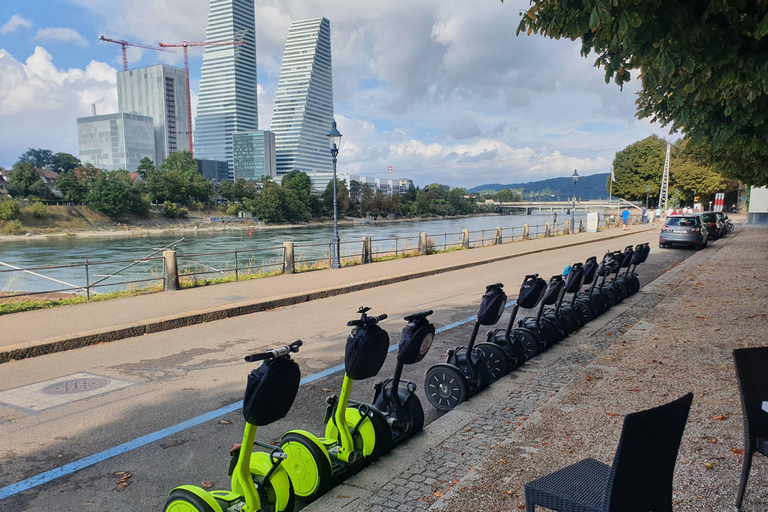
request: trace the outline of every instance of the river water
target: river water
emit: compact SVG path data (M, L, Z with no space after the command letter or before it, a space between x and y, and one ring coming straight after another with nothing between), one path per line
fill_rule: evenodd
M296 246L295 257L299 265L311 265L315 260L328 257L332 229L329 225L291 228L212 230L204 228L176 233L100 238L57 237L13 240L0 242L0 271L8 270L10 265L21 268L68 265L74 267L34 270L38 274L76 286L83 286L118 272L115 276L105 279L104 284L162 277L162 261L143 262L127 270L117 272L130 262L103 264L96 263L147 257L154 251L183 238L176 248L181 272L211 272L201 277L216 278L235 267L235 254L203 255L199 254L238 251L238 267L269 265L263 270L278 270L282 260L282 246L284 241L293 241ZM462 229L470 229L470 242L475 245L483 235L488 244L495 235L495 227L502 226L505 236L520 235L523 224L542 226L553 219L551 212L531 215L481 216L453 219L346 225L339 227L342 255L360 254L362 237L372 236L374 253L393 251L397 242L398 250L415 248L419 232L425 232L439 250L444 243L453 244L460 241ZM0 292L37 292L62 290L70 286L24 272L0 272ZM114 285L96 288L100 292L125 289L126 285ZM570 219L564 212L558 212L559 224ZM88 277L83 262L89 260ZM584 215L576 214L576 220L586 219Z

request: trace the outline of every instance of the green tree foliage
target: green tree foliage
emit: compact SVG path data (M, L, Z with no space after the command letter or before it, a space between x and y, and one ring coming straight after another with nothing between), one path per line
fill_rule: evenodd
M253 182L247 181L241 178L239 178L232 182L228 181L224 182L219 185L218 193L227 200L232 203L236 202L240 202L246 199L254 200L257 196L257 192Z
M10 221L18 218L20 212L20 208L18 204L14 201L5 200L7 201L0 201L0 220L6 221Z
M156 170L154 163L149 157L143 157L140 161L139 165L137 168L137 172L142 179L146 181L150 172Z
M39 218L45 218L48 214L46 205L40 202L34 202L31 208L31 213L34 217Z
M62 195L65 200L75 202L83 202L92 185L93 181L101 172L90 164L86 164L85 166L81 166L69 171L64 172L58 175L54 182L55 187Z
M69 153L59 152L53 155L50 169L60 174L71 171L80 166L81 164L80 160Z
M148 210L148 200L141 185L133 185L129 174L125 171L100 172L93 181L90 189L85 198L86 204L95 210L105 214L114 219L121 218L129 211L144 215Z
M208 202L213 194L213 188L206 178L199 173L197 164L188 151L182 151L170 154L158 169L147 171L147 182L150 198L154 202L162 203L169 201L186 205L196 202Z
M768 2L740 0L705 0L686 2L592 0L588 2L567 2L560 0L532 0L532 7L523 14L517 32L537 33L558 39L562 37L582 42L581 54L586 57L593 51L598 56L594 65L604 67L606 83L612 79L620 86L630 80L630 70L639 70L642 84L638 97L638 117L651 119L688 135L691 143L722 173L751 185L768 185L768 125L765 121L768 101Z
M515 191L506 188L501 190L495 195L494 200L500 202L511 202L520 201L522 198L519 192Z
M38 168L52 168L54 164L54 153L50 150L38 148L36 149L30 148L19 157L19 163L28 163Z
M309 204L309 199L311 192L311 180L307 174L298 170L292 170L283 177L282 182L282 186L287 189L291 190L296 194L297 198L303 202L308 208Z
M283 215L283 206L285 202L285 196L283 188L271 181L264 184L258 204L257 213L262 220L269 223L284 222L285 218Z
M12 171L9 176L10 180L8 187L8 193L13 197L23 198L32 196L42 198L49 198L53 195L50 189L38 174L34 165L28 162L19 162L13 166Z
M337 211L339 216L346 214L350 207L350 200L349 191L346 184L346 179L341 180L337 180L337 186L336 190L337 198ZM333 215L333 180L330 180L322 196L323 201L326 211L329 215Z

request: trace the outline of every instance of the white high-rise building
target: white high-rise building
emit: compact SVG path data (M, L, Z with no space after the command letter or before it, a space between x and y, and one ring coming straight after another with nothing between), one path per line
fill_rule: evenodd
M288 33L277 91L271 130L275 134L277 175L281 176L295 169L307 172L333 172L327 136L334 118L330 29L330 22L326 17L293 22Z
M136 172L142 158L155 159L155 134L152 117L123 113L114 113L77 118L77 123L79 158L83 164L89 163L98 168L105 171L126 170L130 172Z
M196 158L224 161L228 162L231 179L233 170L233 149L232 134L236 132L258 130L257 93L257 77L254 0L211 0L205 41L243 41L247 44L215 46L205 46L196 119L194 131L194 153Z
M153 159L156 166L160 166L165 158L178 151L188 151L188 132L186 112L186 99L187 95L184 69L160 64L146 67L117 72L117 83L119 112L148 116L153 119L155 134L155 155Z

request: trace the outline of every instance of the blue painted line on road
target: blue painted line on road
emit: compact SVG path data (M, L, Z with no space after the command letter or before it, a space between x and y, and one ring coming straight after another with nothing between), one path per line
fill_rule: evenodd
M164 438L238 410L242 407L242 402L237 402L229 405L155 432L98 453L73 462L52 470L44 472L0 489L0 500L30 489L94 465L109 459L160 440ZM304 385L345 370L345 364L340 364L335 366L302 378L300 384ZM471 316L436 329L436 333L444 332L475 320L475 316ZM398 345L394 344L388 348L389 353L396 350ZM516 303L512 301L504 307L508 307Z

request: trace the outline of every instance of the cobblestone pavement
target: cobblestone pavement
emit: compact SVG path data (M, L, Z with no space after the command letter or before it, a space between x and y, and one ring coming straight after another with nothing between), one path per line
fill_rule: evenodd
M726 244L693 255L624 302L492 386L478 400L470 400L431 425L422 434L305 509L357 511L485 511L524 509L524 483L584 458L592 456L609 464L617 443L624 414L657 405L693 391L695 399L677 465L675 480L675 511L731 510L740 471L743 432L740 405L731 356L732 348L765 344L768 297L764 283L768 275L765 264L768 229L748 228L731 237ZM768 507L767 461L756 458L744 509L765 511ZM472 326L465 326L456 334L467 337Z

